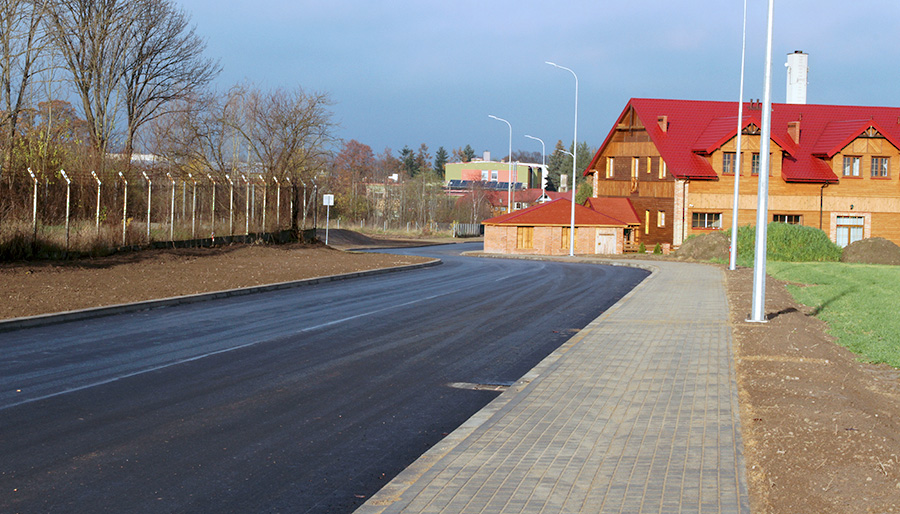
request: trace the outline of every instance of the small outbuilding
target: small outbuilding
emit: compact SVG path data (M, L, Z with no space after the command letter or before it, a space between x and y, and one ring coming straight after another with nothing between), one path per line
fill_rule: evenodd
M572 205L570 200L561 198L556 200L492 218L484 221L485 230L484 249L486 253L550 255L565 255L569 253ZM575 243L574 254L622 254L625 246L625 231L631 229L635 220L623 220L584 206L575 204Z

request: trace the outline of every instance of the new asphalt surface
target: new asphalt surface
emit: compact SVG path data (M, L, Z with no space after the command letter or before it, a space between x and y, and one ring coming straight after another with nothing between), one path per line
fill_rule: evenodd
M175 305L74 320L0 331L0 512L349 512L492 400L647 276L646 271L573 263L472 259L458 256L459 251L479 246L456 245L407 251L443 258L443 265L420 269Z

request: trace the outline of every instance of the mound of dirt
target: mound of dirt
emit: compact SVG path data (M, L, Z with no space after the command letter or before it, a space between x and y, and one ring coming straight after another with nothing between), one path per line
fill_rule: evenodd
M375 245L378 241L361 233L344 229L332 229L328 229L328 243L333 246L338 245L351 245L368 246ZM326 237L326 229L316 229L316 236L318 240L324 242Z
M877 264L900 265L900 246L884 238L876 237L854 242L844 248L841 258L842 262L852 263Z
M719 231L715 231L708 234L703 235L686 240L677 251L675 255L680 259L687 259L705 261L709 261L713 259L719 259L725 261L729 261L729 256L730 238L723 232Z

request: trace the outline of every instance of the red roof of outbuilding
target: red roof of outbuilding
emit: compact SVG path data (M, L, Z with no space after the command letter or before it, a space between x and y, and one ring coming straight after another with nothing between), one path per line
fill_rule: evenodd
M629 198L623 197L589 197L586 202L587 207L630 225L639 225L641 221Z
M772 104L771 139L785 151L782 169L783 180L790 182L837 182L838 178L823 158L831 158L869 128L874 128L894 146L900 149L900 108L801 104ZM618 126L632 107L665 162L670 173L679 179L716 179L717 175L704 155L708 155L737 135L737 102L727 102L651 99L631 99L616 122ZM742 129L751 123L761 126L761 110L758 104L744 103ZM611 140L616 131L614 126L584 174L595 168L601 152ZM790 122L800 122L800 142L795 142L787 132ZM667 121L667 130L663 131L658 122L663 115Z
M481 222L486 225L548 226L569 226L571 222L571 214L572 204L570 200L564 198L560 198L555 200L489 219ZM627 226L628 223L581 205L575 204L575 226Z

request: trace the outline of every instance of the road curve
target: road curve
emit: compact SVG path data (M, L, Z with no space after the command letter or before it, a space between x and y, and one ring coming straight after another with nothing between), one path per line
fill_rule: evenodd
M459 388L449 384L506 384L514 381L647 276L643 270L582 264L465 258L458 252L479 247L467 244L401 251L442 258L443 266L9 332L0 335L0 505L1 512L349 512L440 439L497 395L496 391Z

